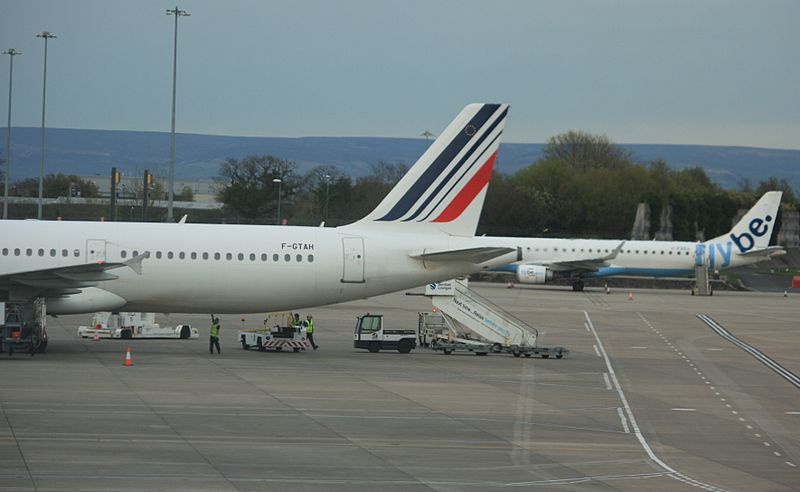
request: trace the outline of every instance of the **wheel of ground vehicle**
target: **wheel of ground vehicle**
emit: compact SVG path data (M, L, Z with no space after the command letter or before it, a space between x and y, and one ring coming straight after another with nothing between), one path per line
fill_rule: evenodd
M262 340L261 338L257 338L257 344L258 350L262 352L266 351L266 349L263 345Z
M492 346L492 351L495 353L501 353L503 348L501 344L499 343L494 343Z
M563 356L563 354L561 353L557 353L556 356L557 359L561 359Z
M403 339L399 341L397 350L401 353L405 354L409 353L412 349L412 344L410 340L406 339Z
M300 348L295 347L294 349L293 347L293 352L297 353L298 352L300 351Z
M448 355L452 354L453 351L450 349L443 349L443 353L446 355Z
M515 357L519 357L522 355L518 352L513 352L513 356Z
M241 337L241 342L242 348L246 350L250 348L250 345L246 343L246 340L244 336Z
M123 339L132 339L132 330L129 328L123 328L120 333L120 338Z
M475 355L478 356L484 356L488 355L488 352L475 352Z
M550 358L549 357L549 354L545 353L542 353L541 358L546 359Z
M277 347L275 347L275 351L282 351L283 347L279 346Z
M180 339L186 339L190 338L191 333L191 329L188 325L184 325L181 327L180 334Z
M531 357L531 354L529 353L527 353L523 355L527 358Z
M372 353L376 353L380 351L380 343L376 341L371 341L368 346L368 351Z

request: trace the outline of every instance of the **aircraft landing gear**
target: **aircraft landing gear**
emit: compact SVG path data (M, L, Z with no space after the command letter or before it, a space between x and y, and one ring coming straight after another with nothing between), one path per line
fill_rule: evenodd
M573 291L580 292L584 291L584 283L581 279L578 279L574 280L572 285Z

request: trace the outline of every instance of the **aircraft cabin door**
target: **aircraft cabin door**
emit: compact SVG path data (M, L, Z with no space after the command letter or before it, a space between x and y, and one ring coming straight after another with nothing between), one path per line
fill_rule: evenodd
M86 245L86 253L87 263L91 263L106 262L106 240L88 239Z
M346 283L365 283L364 272L364 249L363 238L359 237L342 237L343 253L343 274L341 282Z

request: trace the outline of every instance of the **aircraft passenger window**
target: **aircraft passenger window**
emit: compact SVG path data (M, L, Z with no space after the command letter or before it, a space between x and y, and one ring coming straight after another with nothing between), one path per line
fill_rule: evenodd
M185 260L185 252L179 252L179 259L183 260L184 258Z
M277 254L273 254L273 261L275 262L279 261L279 255Z
M237 256L239 261L242 261L244 258L244 254L239 252Z
M669 251L669 255L672 255L674 253L671 251Z
M221 254L218 252L217 251L214 255L214 259L216 260L220 260L221 258Z
M162 257L162 253L161 251L157 251L156 253L156 257L157 259L161 259Z
M27 248L26 251L26 255L28 256L32 256L32 252L33 253L31 248Z
M192 252L190 256L192 260L196 260L197 258L197 254L196 252Z
M643 254L647 254L648 253L646 249L645 251L644 249Z
M557 252L558 250L557 246L556 248L555 246L553 249L554 252Z
M256 255L253 253L252 252L249 256L250 261L255 261L256 259Z
M291 260L291 255L289 254L285 254L284 259L286 262L290 262Z
M264 253L262 253L261 256L261 260L264 262L266 262L268 258L268 255Z
M38 251L38 255L41 257L42 256L44 256L44 249L41 249L41 247Z
M580 252L581 250L581 252L585 252L584 248L581 248Z
M662 255L666 254L665 253L662 249L661 254Z
M639 254L639 250L634 251L637 253L635 254Z
M14 250L14 254L15 256L19 256L20 254L20 250L19 248L15 248Z
M588 252L591 253L592 251L592 249L589 249Z
M314 261L314 256L315 255L311 254L309 255L308 256L308 262L311 263Z
M226 259L229 261L233 259L233 257L232 253L226 253Z
M689 252L687 251L686 250L685 255L689 255Z
M168 252L167 253L167 258L169 259L173 259L174 257L174 253L170 251Z
M51 257L55 257L57 255L57 251L55 249L51 249L50 251L50 255Z
M75 257L79 257L80 255L80 250L78 249L74 249L73 252L73 256Z
M67 257L68 255L68 250L66 249L62 249L62 255L63 257Z
M127 256L127 252L126 250L122 250L120 253L121 258L126 258Z
M8 248L3 248L2 250L2 254L3 256L7 256L9 252Z
M205 252L202 255L203 260L208 260L209 258L209 253Z
M630 254L631 252L630 248L629 250L626 251L626 253Z
M298 262L302 262L302 256L301 254L297 254L296 257L296 261Z
M132 253L132 257L136 257L140 255L139 254L138 250L134 250Z
M528 252L529 251L532 249L529 247L526 248Z

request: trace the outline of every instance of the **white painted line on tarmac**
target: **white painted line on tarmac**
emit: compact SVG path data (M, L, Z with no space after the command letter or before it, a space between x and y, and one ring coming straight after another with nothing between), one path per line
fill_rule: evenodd
M595 352L598 357L602 357L599 350L597 345L592 346L594 347Z
M746 425L746 427L748 430L752 430L753 429L752 425L748 425L750 424Z
M586 322L584 325L586 329L587 332L591 333L590 328L589 330L589 326Z
M800 411L789 411L785 413L787 414L790 415L800 415Z
M596 350L602 351L602 356L608 370L609 375L623 405L631 430L650 459L664 470L668 472L670 477L688 485L712 492L722 492L726 490L724 489L698 480L684 474L673 468L659 458L651 448L641 431L622 388L616 376L615 372L601 340L588 314L588 312L584 311L587 323L597 342L595 346ZM646 321L641 313L637 313L642 320Z
M781 455L782 454L776 451L773 452L773 453L776 457L780 457Z
M722 351L725 349L719 348L709 348L706 350L713 351Z
M792 467L796 467L797 465L791 462L786 461L785 464L787 464L787 465Z
M624 433L630 433L630 431L627 420L621 407L617 407L617 411L620 418Z
M761 434L757 433L754 434L755 437L760 438L762 437Z
M609 373L604 372L603 375L604 380L606 387L607 390L612 390L613 388L610 381L608 374Z
M693 412L694 412L697 410L693 408L673 408L670 410L674 411Z
M764 442L762 443L766 446L764 447L769 447L772 445L768 442Z
M647 347L645 346L631 346L631 349L647 349Z

